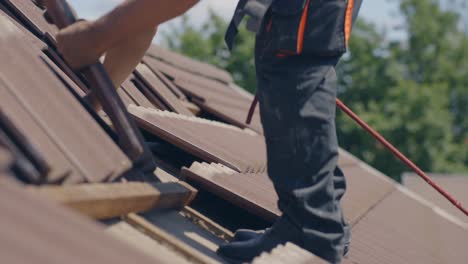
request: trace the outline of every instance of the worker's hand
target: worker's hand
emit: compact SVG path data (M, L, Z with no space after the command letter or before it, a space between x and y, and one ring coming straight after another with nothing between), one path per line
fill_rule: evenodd
M104 50L100 49L100 42L102 42L99 38L99 34L93 25L93 22L81 20L61 30L56 37L58 50L64 58L73 69L80 69L91 64L98 62L99 58L104 52Z

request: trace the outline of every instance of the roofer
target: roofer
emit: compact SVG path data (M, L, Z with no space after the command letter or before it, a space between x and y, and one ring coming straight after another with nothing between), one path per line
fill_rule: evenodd
M240 0L226 36L226 42L231 48L239 24L245 15L251 17L246 26L257 34L255 52L257 79L257 93L267 149L269 176L273 183L279 197L278 205L283 214L272 227L261 233L250 231L238 232L235 241L220 247L218 252L226 258L237 261L249 261L263 252L290 241L308 250L331 263L339 263L346 252L350 239L350 230L343 216L340 202L345 192L346 182L343 174L338 165L338 146L335 124L335 102L337 90L336 64L346 49L353 21L363 0ZM148 48L159 24L181 14L195 4L197 0L127 0L109 13L93 22L81 21L61 31L57 38L59 49L71 66L77 68L93 63L105 53L105 65L116 87L126 79Z
M346 182L343 173L337 165L338 157L338 147L335 124L335 102L337 90L337 81L335 66L346 49L351 31L352 24L363 0L240 0L237 9L226 36L227 44L231 46L238 25L244 15L249 15L248 28L257 33L255 52L257 79L257 94L260 104L260 113L266 141L268 161L268 174L274 185L279 197L278 205L283 214L272 227L262 235L250 235L252 239L231 243L221 247L218 251L223 255L233 259L248 260L287 241L293 242L332 263L339 263L343 255L347 252L350 239L350 229L343 216L340 202L345 192ZM249 237L249 233L244 231L242 235Z

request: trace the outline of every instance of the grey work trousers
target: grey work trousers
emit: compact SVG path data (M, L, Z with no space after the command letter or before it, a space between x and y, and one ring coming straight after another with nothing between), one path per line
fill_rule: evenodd
M337 82L335 66L340 57L319 57L308 55L300 55L280 57L266 51L267 42L260 33L257 37L255 55L258 84L257 93L259 100L261 117L266 141L268 161L268 174L274 185L279 197L279 208L300 231L304 247L318 256L332 263L340 263L344 247L350 241L350 228L344 219L340 202L346 190L346 183L343 173L337 165L338 157L338 146L335 123Z

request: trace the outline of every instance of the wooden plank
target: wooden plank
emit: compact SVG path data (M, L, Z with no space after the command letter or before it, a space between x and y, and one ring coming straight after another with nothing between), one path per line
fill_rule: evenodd
M173 183L160 183L154 184L139 182L129 182L127 183L95 184L90 184L63 186L52 186L34 187L28 188L33 192L37 192L57 201L86 215L98 219L109 219L135 212L144 212L153 209L182 208L191 202L196 194L196 190L183 182Z
M141 216L150 223L168 233L179 241L187 245L191 248L216 261L223 262L223 259L216 252L219 246L225 242L202 227L188 219L181 211L171 210L154 210Z
M187 258L193 263L206 264L218 263L218 262L208 257L184 243L175 237L158 227L154 225L144 218L135 214L130 214L123 218L126 222L138 229L143 231L147 235L156 240L163 242L170 247Z
M181 212L181 214L195 224L201 227L212 234L222 239L227 242L232 240L234 237L233 233L227 229L221 226L204 215L192 208L187 205Z

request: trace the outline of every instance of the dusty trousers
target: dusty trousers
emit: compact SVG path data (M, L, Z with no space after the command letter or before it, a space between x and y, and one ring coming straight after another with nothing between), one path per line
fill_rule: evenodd
M257 36L255 55L257 76L257 93L259 100L261 117L266 141L268 161L268 174L274 185L279 197L279 208L283 213L301 232L304 248L332 263L340 263L345 245L349 243L350 233L348 225L344 219L340 202L346 190L346 182L343 174L337 164L338 158L338 145L335 125L337 81L335 68L340 56L319 57L311 55L278 56L274 53L268 52L269 41L261 34Z

